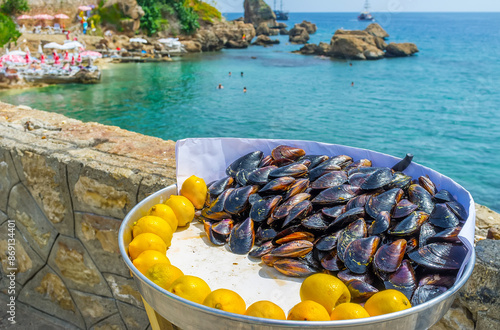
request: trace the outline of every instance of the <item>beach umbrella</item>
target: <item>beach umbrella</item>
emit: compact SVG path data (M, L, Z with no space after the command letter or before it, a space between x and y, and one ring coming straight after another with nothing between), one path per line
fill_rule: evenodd
M26 54L27 53L20 50L15 50L10 52L7 54L12 55L25 56Z
M146 40L142 38L131 38L130 37L129 42L147 43L147 40Z
M54 18L53 16L46 14L40 14L33 16L33 19L40 20L53 20Z
M22 56L18 55L7 54L0 57L0 62L4 62L19 63L25 63L25 59Z
M75 59L73 55L71 61L70 65L73 66L75 65Z
M84 57L97 58L101 58L102 56L102 54L98 52L92 51L84 51L79 54L79 56Z
M43 52L41 45L40 43L38 46L38 53L42 54Z
M61 13L62 14L58 14L54 15L54 18L61 19L69 19L69 16L66 15Z
M32 17L28 15L21 15L17 17L17 20L25 20L32 19Z
M84 49L84 45L77 41L68 41L70 42L65 42L61 47L60 49L76 49L81 48L79 49Z
M83 11L88 11L92 10L92 7L88 6L80 6L79 5L78 10Z
M81 54L78 54L77 61L79 63L83 62L82 61Z
M63 45L57 44L59 43L52 42L50 43L49 43L43 46L43 48L56 49L62 49Z

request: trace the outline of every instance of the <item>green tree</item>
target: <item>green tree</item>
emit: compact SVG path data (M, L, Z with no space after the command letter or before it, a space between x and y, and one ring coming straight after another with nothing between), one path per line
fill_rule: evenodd
M29 10L30 9L27 0L3 0L0 7L1 12L8 15L16 15Z
M16 26L12 19L8 16L4 14L0 13L0 47L2 47L6 44L10 42L15 41L21 36L20 32L16 30Z

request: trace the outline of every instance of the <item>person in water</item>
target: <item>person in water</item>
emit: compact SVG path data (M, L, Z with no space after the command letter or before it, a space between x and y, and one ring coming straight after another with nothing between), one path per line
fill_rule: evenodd
M229 73L229 77L231 77L232 73L230 71Z
M354 82L351 82L351 86L353 87L354 86Z
M243 77L244 73L242 71L241 73L241 77Z
M223 88L222 84L219 84L217 88L218 89L223 89L224 87Z
M248 92L247 91L246 87L244 87L243 90L244 93Z

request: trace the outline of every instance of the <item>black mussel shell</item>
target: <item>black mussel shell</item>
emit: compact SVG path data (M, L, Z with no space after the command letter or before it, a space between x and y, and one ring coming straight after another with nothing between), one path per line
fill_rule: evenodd
M302 158L298 160L294 163L305 165L309 170L311 163L312 162L308 159L304 159Z
M234 178L230 176L226 177L216 181L209 186L208 191L212 196L216 196L220 195L223 191L234 186Z
M260 246L253 249L248 253L248 256L256 258L259 258L266 254L267 254L273 250L274 248L274 246L271 241L267 241Z
M378 236L369 236L371 237L357 239L351 242L347 247L345 251L344 258L344 262L347 268L348 268L353 272L359 274L365 273L369 265L372 261L374 255L377 250L380 239Z
M321 260L320 262L322 267L326 270L331 271L339 271L345 268L343 263L339 258L338 260L337 251L334 249L326 254Z
M418 232L422 224L427 220L429 216L427 213L420 211L415 211L395 225L393 228L388 230L389 234L397 236L408 236Z
M417 282L414 270L409 260L404 260L399 268L393 273L389 275L387 280L384 283L386 289L395 289L401 292L410 300L414 292L417 287Z
M379 168L373 173L369 176L361 186L362 190L372 190L381 188L387 185L392 181L394 177L393 172L390 168Z
M354 208L360 207L364 208L371 195L367 194L363 194L355 197L348 202L345 207L345 211L348 211Z
M421 226L419 234L419 246L422 247L426 245L429 238L435 235L437 231L436 232L436 228L432 225L428 221Z
M381 211L374 219L368 227L368 234L371 235L378 235L383 233L387 231L390 225L390 221L391 221L389 212L385 211Z
M405 254L407 242L405 239L400 239L391 243L385 244L380 247L375 254L373 262L374 267L378 270L384 272L391 273L396 271L400 266Z
M453 286L455 282L456 278L457 277L453 275L433 274L430 274L423 276L420 280L418 284L420 286L426 285L443 286L449 288Z
M436 226L443 228L453 228L458 225L460 221L453 211L451 211L446 204L436 204L432 212L429 217L429 222Z
M312 200L312 203L316 205L328 205L343 204L347 202L358 194L359 188L343 184L345 185L341 185L323 190Z
M244 169L240 169L236 174L235 178L238 185L243 186L247 185L248 181L248 176L251 172L251 171Z
M464 206L457 201L449 201L451 202L446 202L446 204L460 219L465 221L467 219L468 215L466 210Z
M363 274L358 274L352 273L349 269L345 269L338 272L337 276L342 282L346 283L350 281L351 280L356 279L362 281L371 285L374 285L375 280L374 279L371 272L367 272Z
M372 162L370 160L366 159L361 159L359 160L354 162L348 165L345 169L347 171L349 171L353 169L365 167L370 167L372 166Z
M339 155L332 157L328 160L333 164L339 166L342 168L344 168L351 164L353 162L352 157L345 155Z
M344 212L344 207L343 205L339 205L339 206L330 207L321 209L321 213L328 218L333 219L337 218L340 215Z
M296 180L292 177L279 177L281 178L277 178L270 181L263 187L259 190L259 194L273 194L286 192L295 181Z
M369 298L376 293L380 291L368 283L358 279L353 279L345 283L351 295L351 302L358 303L363 303Z
M312 242L313 242L315 238L314 234L304 231L295 231L283 237L277 238L273 243L279 245L298 240L306 240ZM288 227L291 228L293 227Z
M263 199L259 200L252 204L249 215L252 220L256 222L261 222L267 220L281 200L282 200L282 196L276 195L278 196L273 196Z
M357 187L361 187L366 180L371 174L367 173L354 173L348 177L348 182L349 184Z
M231 219L224 219L219 222L213 224L212 227L212 231L217 234L220 235L228 237L230 234L234 225L234 221Z
M277 234L277 232L272 228L266 228L261 225L256 231L255 236L255 243L256 245L260 245L263 243L271 240L274 239Z
M269 173L273 170L278 168L278 167L271 165L272 166L267 166L258 168L251 172L248 176L248 181L250 184L263 185L267 184L269 180Z
M311 188L314 189L325 189L340 185L341 185L347 182L347 176L345 172L343 171L333 171L323 175L317 179L313 182L312 181Z
M284 229L277 233L273 239L273 241L272 239L274 245L278 245L281 244L276 242L281 240L281 239L290 235L297 232L303 231L303 229L300 224L292 226L291 226ZM281 241L282 243L285 241ZM291 240L286 240L289 241Z
M348 177L350 177L354 174L357 173L362 173L371 175L379 169L379 167L360 167L349 170L347 171Z
M298 257L298 259L305 262L313 268L318 270L316 271L318 271L322 268L320 263L314 256L313 250L303 256Z
M410 186L412 181L412 177L405 174L401 172L394 172L394 177L389 186L393 188L400 188L404 190L405 190Z
M304 156L300 158L300 160L305 159L310 160L309 170L310 169L312 169L316 167L325 161L329 159L329 157L325 155L304 155Z
M263 157L262 151L254 151L243 156L239 158L229 165L226 170L226 174L230 176L235 177L237 172L241 169L246 169L244 170L252 171L258 167Z
M274 160L279 161L286 159L284 160L289 160L293 161L296 160L305 155L305 151L302 149L284 145L281 145L276 147L271 151L271 155Z
M274 248L269 254L272 256L283 257L298 257L303 256L308 253L312 251L313 247L313 243L308 240L295 240L283 244L279 246Z
M317 272L317 269L310 265L306 260L298 258L297 259L291 258L282 258L275 261L273 266L277 270L283 274L287 276L294 277L305 277L313 274Z
M401 199L404 193L402 189L398 188L394 188L377 195L372 195L367 202L365 206L366 213L373 218L377 217L377 214L383 211L387 211L391 214L393 209Z
M418 184L413 184L408 188L409 200L418 206L418 210L421 210L429 214L431 213L434 208L434 203L432 200L432 195L426 190Z
M319 231L324 231L328 228L330 223L326 221L325 220L322 215L322 213L316 213L314 214L309 216L305 218L301 221L302 226L306 228L316 232Z
M347 226L347 227L340 231L337 242L337 246L338 256L340 260L344 261L344 256L346 249L351 242L357 239L366 237L367 233L366 224L363 219L358 219Z
M422 285L424 286L419 286L415 291L412 297L411 301L411 305L414 306L424 303L438 296L447 291L447 288L442 286L426 285Z
M213 220L220 220L231 217L231 214L225 211L224 206L225 202L234 189L235 188L229 188L224 191L218 196L216 200L211 203L209 207L204 208L201 213L202 217Z
M439 191L433 196L436 201L441 203L446 202L455 201L455 199L450 192L444 189L443 189Z
M406 199L402 199L396 206L393 211L392 217L395 218L402 218L407 216L418 208L419 207L415 204L411 203L410 201Z
M274 160L271 155L268 155L263 158L262 158L261 162L260 162L258 167L263 167L275 165L274 162Z
M434 184L428 176L420 176L418 179L419 184L425 189L432 195L435 195L437 191L435 186Z
M363 207L358 207L346 211L338 216L335 220L331 222L331 228L335 227L342 228L346 226L356 220L360 218L364 218L365 214L365 211Z
M302 164L295 163L294 163L274 169L269 172L269 177L271 178L286 177L293 177L295 178L304 176L307 174L308 170L307 166L306 166Z
M252 249L254 242L255 238L254 231L254 224L250 217L241 223L234 226L229 237L229 247L231 251L235 254L239 254L241 255L246 254Z
M298 194L293 196L288 199L287 199L280 205L276 208L272 215L272 218L277 219L282 219L286 217L289 213L292 208L299 203L310 198L311 195L307 193L300 193Z
M308 200L304 200L296 205L291 209L289 213L286 217L282 225L282 228L284 228L299 221L307 216L312 210L312 205L310 201Z
M408 253L414 250L419 247L418 239L416 237L412 237L407 240L406 253Z
M447 243L431 243L419 248L418 250L408 253L409 258L413 261L422 266L430 269L439 271L444 270L458 270L461 266L467 254L467 249L462 245L458 245Z
M322 237L317 241L315 245L316 249L320 250L321 251L330 251L336 248L337 244L337 240L338 238L339 232L334 233L326 235Z
M261 261L266 265L270 267L273 267L275 262L284 258L279 257L275 257L268 254L266 254L261 257Z
M459 239L458 235L463 227L456 227L454 228L448 228L435 234L435 235L431 236L427 239L427 243L443 242L459 244L461 243L460 237Z
M242 212L248 208L249 204L248 200L250 195L256 193L258 189L258 186L243 186L245 187L236 188L232 191L226 199L224 205L224 210L231 214L238 214Z
M305 178L301 178L303 179L297 179L288 189L284 198L284 200L286 200L293 196L297 195L297 194L305 192L309 187L310 185L309 179Z

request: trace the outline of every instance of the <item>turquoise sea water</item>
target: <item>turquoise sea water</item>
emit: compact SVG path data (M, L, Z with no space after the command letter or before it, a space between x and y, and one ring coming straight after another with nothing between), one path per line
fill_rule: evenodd
M436 13L377 14L378 21L391 35L388 41L416 43L421 52L415 57L359 62L326 59L289 53L301 46L287 44L288 36L276 36L282 43L268 48L254 46L241 50L224 50L220 52L186 56L171 63L110 65L104 69L102 83L97 85L71 85L0 93L0 100L56 112L85 121L95 121L162 138L175 140L190 137L240 137L304 139L366 148L402 157L409 152L414 154L416 162L430 167L452 178L469 190L477 202L500 211L500 60L500 13L468 13L464 14ZM288 27L305 19L317 24L318 32L311 36L311 43L328 42L337 28L362 29L368 24L355 20L356 13L291 13ZM227 14L228 19L238 18L242 14ZM225 87L221 90L215 89L219 82ZM244 95L243 86L249 91Z

